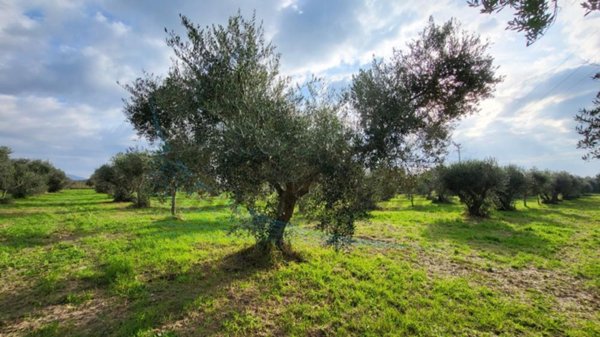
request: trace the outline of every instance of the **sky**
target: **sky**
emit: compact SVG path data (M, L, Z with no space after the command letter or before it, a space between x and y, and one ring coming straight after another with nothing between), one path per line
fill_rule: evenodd
M462 146L462 159L496 158L499 163L555 170L566 170L578 175L594 175L600 173L600 160L584 161L580 158L585 152L576 148L578 138L574 116L581 107L590 107L600 87L600 81L591 80L592 75L600 70L600 12L586 16L576 0L560 0L558 18L547 34L528 48L523 34L504 29L512 14L507 10L490 16L468 6L465 0L382 1L370 0L282 0L158 1L0 0L0 144L12 147L13 156L48 160L69 174L86 177L115 154L132 146L144 147L148 144L136 135L123 114L123 100L128 94L118 83L129 83L146 72L165 75L173 55L165 43L165 28L181 33L180 12L199 25L222 24L239 10L244 15L255 15L263 22L267 38L273 41L281 55L282 72L300 82L314 74L337 86L347 86L359 68L368 68L373 57L389 57L395 49L402 50L425 26L431 15L438 24L455 17L466 30L477 33L490 43L489 52L505 81L498 85L493 97L481 102L479 112L459 121L452 138ZM456 161L458 153L451 147L447 161Z

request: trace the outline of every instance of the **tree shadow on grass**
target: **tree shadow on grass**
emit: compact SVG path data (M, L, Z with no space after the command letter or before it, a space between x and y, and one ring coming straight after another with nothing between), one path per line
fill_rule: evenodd
M378 207L375 211L384 211L405 212L409 212L413 211L438 213L453 212L457 210L457 209L461 209L462 205L455 203L435 203L430 201L426 201L421 204L415 204L414 206L406 205L387 205Z
M571 200L566 200L562 201L557 205L548 205L551 207L559 207L565 209L575 210L579 210L583 211L593 209L600 209L600 194L594 194L592 195L587 195L577 199Z
M21 209L32 208L44 208L65 207L88 206L94 206L113 203L111 200L101 199L100 200L80 201L61 201L43 200L39 201L35 200L30 201L26 200L21 203L16 203L12 206Z
M528 225L532 223L539 223L547 225L566 228L567 227L571 227L572 223L571 219L582 220L589 220L588 216L577 214L564 212L559 209L545 208L532 209L512 211L499 211L494 214L496 218L515 224L522 225Z
M222 335L222 322L233 316L244 312L245 308L259 298L237 298L231 287L234 283L252 278L255 274L276 269L279 263L295 263L302 262L302 258L295 254L289 254L273 259L272 255L262 254L253 245L242 250L223 254L212 259L195 264L185 271L170 271L145 276L143 282L124 293L115 293L124 274L116 273L106 266L101 266L98 277L82 280L67 280L56 286L49 293L42 283L28 290L12 293L0 298L0 308L11 308L0 316L0 334L5 333L25 334L16 323L31 316L47 316L40 319L48 324L58 321L58 327L53 325L53 332L47 336L68 336L72 335L99 336L132 336L151 329L168 330L178 326L192 335ZM95 308L92 315L80 315L48 316L47 312L52 312L51 308L68 302L68 294L92 291L96 295L85 305L81 306L81 312L91 307ZM202 314L189 315L191 311Z
M461 244L465 244L476 250L493 253L505 256L513 256L521 252L532 254L544 257L550 257L556 252L556 248L554 244L547 239L538 235L533 231L527 228L521 229L515 229L504 222L494 219L466 219L468 220L444 221L439 221L428 224L424 232L424 236L433 241L449 240Z

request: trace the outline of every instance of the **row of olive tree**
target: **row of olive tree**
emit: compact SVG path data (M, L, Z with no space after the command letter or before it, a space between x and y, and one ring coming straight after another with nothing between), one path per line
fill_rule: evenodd
M123 153L119 153L112 158L109 163L103 165L96 169L88 181L98 193L106 193L112 196L114 202L134 202L135 206L139 208L150 207L150 196L156 196L162 202L170 198L171 206L171 214L176 216L176 196L178 191L190 193L210 190L206 185L200 185L200 181L194 169L198 162L197 158L182 151L190 150L186 148L180 148L165 147L153 152L130 149Z
M34 160L19 158L14 159L10 157L11 149L5 146L0 146L0 198L4 203L10 200L9 196L13 198L24 198L29 196L46 192L57 192L66 187L68 183L68 179L65 173L61 170L55 167L49 161Z
M109 163L101 166L95 170L90 179L96 191L100 193L107 193L111 195L115 201L134 201L136 206L141 208L150 206L150 186L148 182L151 166L151 157L149 153L131 149L124 153L119 153L113 157Z
M440 167L431 173L438 178L432 181L439 181L435 188L440 188L440 195L447 195L448 191L459 197L460 201L466 205L469 214L475 216L487 216L493 207L499 210L509 211L516 209L515 204L518 199L522 198L525 206L527 206L527 197L536 196L539 203L553 204L564 200L577 198L587 193L600 192L600 175L595 178L575 176L567 172L554 172L532 169L528 171L514 165L500 167L493 159L487 160L471 160L453 164L447 167Z

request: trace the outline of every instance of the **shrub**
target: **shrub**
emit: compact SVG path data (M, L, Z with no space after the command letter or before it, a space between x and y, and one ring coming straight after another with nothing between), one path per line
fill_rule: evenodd
M37 169L36 164L32 165L30 160L24 159L13 160L14 170L14 179L12 184L9 189L9 193L15 198L22 198L47 191L46 176L42 175Z
M90 179L93 182L96 192L111 194L114 202L135 201L136 207L148 207L150 204L150 183L149 178L151 167L151 156L146 152L130 150L125 153L119 153L113 157L110 164L103 165L96 170Z
M116 182L114 169L111 165L105 164L95 170L90 179L91 185L93 185L96 192L99 193L113 194L113 187Z
M434 203L450 203L450 197L451 193L446 187L443 182L443 175L445 168L442 164L421 174L419 178L419 185L418 189L420 194L421 194Z
M549 192L551 189L550 182L551 184L552 177L551 173L547 171L541 171L534 168L528 174L530 178L530 191L532 194L537 196L537 201L540 205L540 198L543 200L550 199Z
M482 217L488 215L490 207L493 203L496 191L504 187L505 179L505 175L502 169L498 166L494 160L472 160L454 164L449 166L443 173L443 182L447 189L459 196L461 202L465 204L469 215Z
M54 168L47 174L47 180L48 192L57 192L65 188L69 182L65 172L59 169Z
M497 196L496 203L498 209L507 211L516 209L514 204L517 197L524 195L527 187L527 179L522 169L514 165L510 165L502 168L506 177L506 179L503 188L498 189L496 193Z

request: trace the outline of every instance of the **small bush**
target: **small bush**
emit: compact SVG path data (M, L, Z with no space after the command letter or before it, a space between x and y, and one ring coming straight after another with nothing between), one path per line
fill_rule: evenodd
M515 210L515 200L526 192L527 184L527 179L523 170L513 164L502 168L506 177L506 179L503 187L497 190L496 195L497 195L496 204L498 209L506 211Z
M496 191L504 187L505 179L505 175L502 169L497 165L495 161L491 160L472 160L454 164L449 166L443 173L443 181L446 188L460 197L461 202L465 204L469 215L483 217L489 215L489 210L496 196Z

